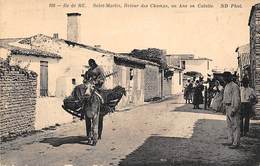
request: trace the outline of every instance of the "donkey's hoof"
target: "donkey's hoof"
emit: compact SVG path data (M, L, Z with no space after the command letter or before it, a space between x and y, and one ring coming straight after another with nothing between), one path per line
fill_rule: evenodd
M97 140L93 140L92 145L92 146L96 146L97 142Z

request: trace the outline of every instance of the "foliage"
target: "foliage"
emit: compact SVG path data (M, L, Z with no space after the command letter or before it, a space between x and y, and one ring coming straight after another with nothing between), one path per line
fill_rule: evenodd
M168 66L167 65L166 59L166 55L164 51L164 50L159 49L155 48L150 48L146 49L141 49L143 50L135 49L131 51L130 56L132 56L141 59L149 61L156 63L160 65L160 69L163 70L164 70L164 77L167 78L167 79L172 77L173 76L173 72L169 70Z
M149 48L147 49L141 49L143 50L136 49L132 50L131 54L130 52L130 56L131 56L141 59L146 60L157 63L158 64L159 64L162 69L163 69L167 68L166 57L164 51L160 49L154 48Z

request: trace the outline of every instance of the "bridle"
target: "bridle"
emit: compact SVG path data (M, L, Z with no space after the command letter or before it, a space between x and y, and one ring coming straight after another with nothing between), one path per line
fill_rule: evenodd
M101 103L104 103L104 100L102 96L98 93L94 84L90 81L89 80L86 84L85 82L85 86L87 87L85 94L85 95L89 96L93 96L95 93L101 101Z

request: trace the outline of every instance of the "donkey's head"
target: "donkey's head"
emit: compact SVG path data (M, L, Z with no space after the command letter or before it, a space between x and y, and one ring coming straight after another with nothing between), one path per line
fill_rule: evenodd
M90 95L94 92L95 86L93 83L88 81L88 82L85 83L86 88L85 95L92 96Z

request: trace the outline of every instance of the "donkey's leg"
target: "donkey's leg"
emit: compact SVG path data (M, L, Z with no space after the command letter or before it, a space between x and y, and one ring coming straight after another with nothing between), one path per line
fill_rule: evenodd
M96 145L98 136L98 129L99 117L99 113L100 112L96 113L92 119L92 127L93 141L93 145Z
M92 128L91 123L91 119L86 116L85 117L86 130L86 134L89 139L91 136L91 126Z
M99 117L98 130L98 139L102 139L101 138L103 127L103 117L105 116L100 114Z

